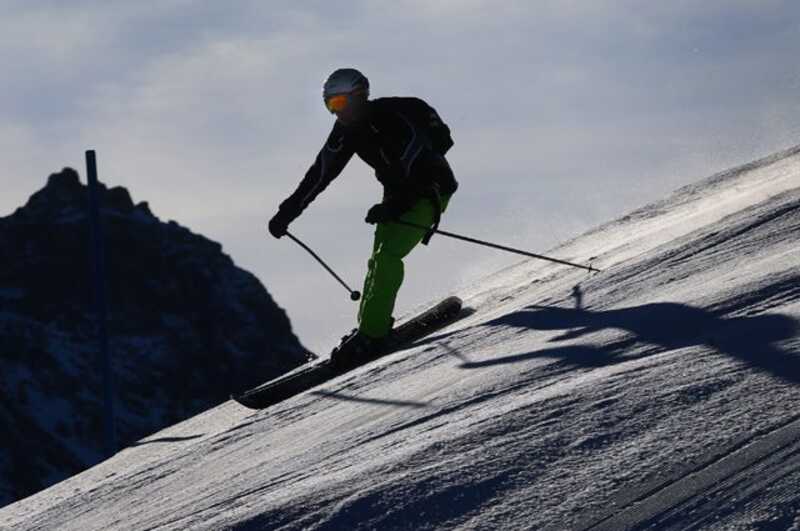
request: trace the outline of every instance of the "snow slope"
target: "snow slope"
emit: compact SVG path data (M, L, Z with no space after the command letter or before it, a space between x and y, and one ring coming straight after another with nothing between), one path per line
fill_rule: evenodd
M1 529L700 529L800 529L800 254L800 147L710 178L560 246L552 254L568 260L593 263L605 271L596 275L541 261L520 262L457 293L478 311L427 340L267 410L254 413L229 402L154 435L88 471L0 511Z

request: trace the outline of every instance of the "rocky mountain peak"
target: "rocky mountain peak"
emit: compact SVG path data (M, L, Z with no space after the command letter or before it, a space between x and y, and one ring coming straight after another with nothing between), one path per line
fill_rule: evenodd
M65 214L71 214L79 216L85 216L88 202L88 187L81 183L79 175L75 169L65 167L62 171L51 174L48 178L46 186L32 195L24 206L17 210L14 215L32 220L43 221L56 221ZM125 188L120 186L109 188L101 182L99 186L99 191L101 208L116 214L130 214L136 211L145 217L157 221L152 213L147 202L135 204L129 191Z
M116 378L117 430L124 445L226 400L229 394L268 380L301 364L313 357L294 336L289 319L255 276L237 267L219 244L172 221L164 223L153 214L146 202L135 204L127 188L100 186L99 198L102 232L105 243L112 369ZM0 505L18 499L96 463L102 458L102 383L97 361L97 326L92 306L93 282L91 269L88 218L88 189L74 169L66 168L48 177L47 184L11 215L0 220L0 420L15 427L0 444L6 460L0 459Z

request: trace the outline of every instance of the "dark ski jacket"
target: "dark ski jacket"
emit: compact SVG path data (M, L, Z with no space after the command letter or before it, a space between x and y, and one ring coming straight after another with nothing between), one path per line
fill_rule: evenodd
M321 150L294 193L281 204L279 213L288 221L295 219L341 172L354 154L358 154L360 158L375 170L376 178L384 185L383 203L391 204L399 213L410 207L415 201L429 193L435 183L441 196L452 194L458 186L444 154L454 145L448 126L442 121L434 109L418 98L406 97L387 97L367 101L365 117L357 123L346 126L337 121Z

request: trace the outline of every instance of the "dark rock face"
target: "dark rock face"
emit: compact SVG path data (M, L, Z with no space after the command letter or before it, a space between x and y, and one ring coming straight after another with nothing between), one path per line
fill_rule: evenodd
M100 188L101 224L105 240L111 356L116 388L115 404L118 439L123 446L226 400L230 393L262 382L298 366L313 357L297 340L287 317L253 275L236 267L219 245L173 222L163 223L151 213L146 203L134 204L126 188ZM5 435L0 440L0 507L94 465L103 458L103 383L98 356L97 329L93 306L87 190L74 170L68 168L50 176L47 186L33 195L25 206L0 221L0 417Z

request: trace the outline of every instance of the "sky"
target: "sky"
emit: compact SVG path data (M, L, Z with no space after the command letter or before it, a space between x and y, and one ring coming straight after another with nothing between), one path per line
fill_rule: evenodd
M157 2L0 0L0 58L4 82L0 95L0 216L10 214L45 184L48 174L71 165L85 178L84 150L96 149L100 179L110 186L126 186L136 201L146 201L161 220L174 220L218 242L239 266L255 274L287 312L303 345L323 355L355 324L356 305L325 271L289 239L274 240L266 231L266 223L304 175L334 123L321 101L321 82L337 67L357 67L370 78L372 97L410 95L426 99L450 127L456 144L447 156L461 185L441 223L443 229L542 253L562 241L718 171L800 143L800 3L788 0L626 1L422 1L301 2L161 0ZM367 209L380 199L380 189L369 168L357 157L289 229L324 257L354 289L361 289L374 228L362 222ZM520 258L438 236L409 256L395 315L453 292Z

